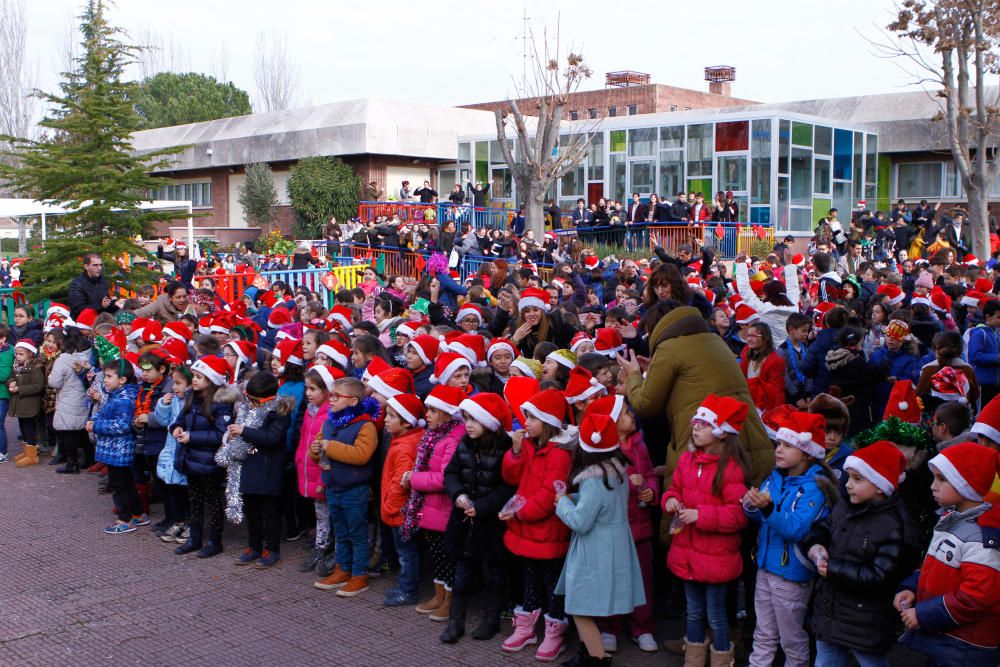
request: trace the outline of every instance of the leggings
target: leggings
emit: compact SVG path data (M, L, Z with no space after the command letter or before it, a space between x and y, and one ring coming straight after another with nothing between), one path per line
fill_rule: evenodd
M329 507L325 499L320 500L318 498L314 503L316 519L315 538L315 547L325 549L329 546L331 529Z
M113 500L117 511L119 521L128 521L133 517L139 517L142 513L142 506L130 466L120 466L108 465L108 486L112 493Z
M435 583L443 584L450 591L454 581L456 563L455 558L446 550L444 543L444 536L442 532L427 530L423 530L424 536L431 558Z
M38 438L37 417L34 416L30 417L18 417L19 427L24 444L34 446L38 444Z
M205 535L203 528L206 512L208 525L207 538L214 541L221 541L223 526L223 511L224 503L220 472L209 476L198 475L188 475L188 487L190 503L190 522L192 529L192 534Z
M564 596L555 594L554 589L563 568L564 558L542 560L538 559L523 558L524 582L524 592L522 610L529 613L537 609L542 608L547 616L560 620L565 618L564 605Z
M477 575L485 569L485 585L487 593L498 597L502 596L505 589L506 579L506 573L503 562L493 560L487 561L470 558L459 558L456 562L456 567L454 581L454 593L467 595L472 593Z
M84 462L88 461L87 456L88 449L92 446L86 431L82 429L77 430L65 430L59 431L60 441L67 461L76 465L79 461L79 453L84 452Z
M280 496L275 495L243 494L244 514L247 522L248 538L248 546L253 550L259 552L263 551L265 547L274 554L280 553L281 526L281 510Z

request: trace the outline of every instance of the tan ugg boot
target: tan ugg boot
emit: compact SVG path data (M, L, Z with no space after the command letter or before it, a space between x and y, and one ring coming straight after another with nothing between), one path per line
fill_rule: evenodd
M418 613L425 614L431 614L437 610L444 602L445 592L444 584L435 582L435 593L432 598L416 605L415 609Z
M34 445L30 445L24 444L24 456L16 460L16 467L21 468L39 464L38 453L38 447Z
M734 658L734 647L731 642L728 651L716 651L713 646L711 649L711 667L733 667L735 663Z
M445 589L444 598L440 606L429 615L428 618L433 621L448 621L450 617L450 613L452 596L452 592Z
M702 643L689 643L685 637L684 652L684 667L705 667L708 658L709 644L708 640Z

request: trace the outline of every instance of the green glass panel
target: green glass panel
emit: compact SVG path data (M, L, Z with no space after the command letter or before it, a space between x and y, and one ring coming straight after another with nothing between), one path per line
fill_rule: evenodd
M818 197L813 199L813 215L812 219L814 223L828 214L829 210L832 206L832 200L828 198L822 198Z
M690 179L688 182L688 192L701 192L705 195L706 200L710 202L714 192L712 188L712 178L704 178L702 179Z
M610 147L611 152L624 152L626 149L626 130L615 130L610 133Z
M877 210L890 211L889 188L892 166L891 159L886 155L878 155L878 162L877 185Z
M489 155L489 141L481 141L476 143L476 160L488 161Z
M793 122L792 125L792 143L797 145L806 146L813 146L813 125L805 123Z

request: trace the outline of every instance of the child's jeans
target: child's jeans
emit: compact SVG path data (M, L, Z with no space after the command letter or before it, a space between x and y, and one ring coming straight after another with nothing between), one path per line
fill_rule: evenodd
M809 637L803 626L812 588L812 582L796 582L785 579L775 574L759 569L756 576L755 606L757 622L753 638L753 651L749 660L750 667L768 667L773 664L779 643L785 654L785 666L790 667L808 667L810 658Z
M369 556L367 509L369 490L367 484L362 484L343 491L327 490L327 499L335 540L335 554L336 564L343 570L355 576L366 576Z
M22 439L25 444L34 446L37 445L38 434L37 423L37 417L33 417L23 418L19 417L18 421Z
M864 652L852 649L838 644L821 641L816 641L817 653L814 667L843 667L847 665L849 655L853 655L860 667L887 667L889 663L885 655ZM858 631L864 631L860 627Z
M901 637L900 642L914 650L925 654L933 667L947 667L953 665L959 665L963 667L988 667L1000 664L1000 649L992 648L984 648L971 645L943 634L918 631L914 632L907 632Z
M165 518L172 523L182 523L187 521L189 512L188 507L188 491L186 485L164 484L164 504Z
M409 541L403 541L401 534L401 526L391 528L391 532L395 549L399 559L400 571L397 581L397 587L399 591L408 597L415 598L418 592L420 577L420 561L418 541L414 538Z
M703 643L706 638L706 620L713 633L712 646L717 651L730 651L729 627L726 613L727 583L710 584L698 582L685 581L685 592L687 603L687 616L686 633L687 641L691 643Z

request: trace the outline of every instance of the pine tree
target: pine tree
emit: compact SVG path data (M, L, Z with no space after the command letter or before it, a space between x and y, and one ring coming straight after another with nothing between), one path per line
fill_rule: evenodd
M11 166L0 166L0 174L20 196L49 201L74 210L59 218L43 247L31 250L22 277L29 299L64 296L71 280L80 273L83 255L92 251L102 255L107 280L125 289L155 279L152 273L139 266L115 272L115 267L128 258L146 258L147 252L134 239L148 235L152 222L187 216L184 211L143 211L140 207L150 191L167 182L148 173L169 166L164 157L181 149L150 153L138 158L132 152L130 136L141 122L132 105L135 83L122 80L136 49L120 40L121 30L107 23L104 0L89 0L81 17L82 55L76 60L74 71L64 73L59 94L37 93L52 110L40 123L46 134L40 141L5 136L12 143Z

